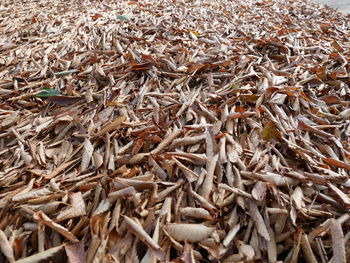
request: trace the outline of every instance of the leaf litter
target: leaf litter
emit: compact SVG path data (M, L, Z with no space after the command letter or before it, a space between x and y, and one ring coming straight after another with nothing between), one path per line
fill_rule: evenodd
M143 262L346 262L350 260L349 226L350 156L349 19L332 9L303 1L184 1L69 1L53 1L40 0L23 2L5 1L0 8L0 26L3 33L0 42L0 262Z

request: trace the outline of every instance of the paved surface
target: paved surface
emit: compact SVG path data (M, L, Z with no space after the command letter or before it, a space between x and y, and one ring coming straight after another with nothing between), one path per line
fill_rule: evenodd
M329 6L337 9L345 14L350 14L350 0L310 0L312 1L320 4L327 5Z

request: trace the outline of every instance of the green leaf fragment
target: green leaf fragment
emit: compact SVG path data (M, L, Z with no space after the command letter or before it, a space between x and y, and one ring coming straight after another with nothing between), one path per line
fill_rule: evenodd
M125 21L129 20L130 19L125 16L121 15L117 15L117 19Z
M239 89L240 88L240 84L238 83L234 83L236 84L233 84L231 88L234 89Z
M44 88L46 89L41 90L41 92L37 94L36 93L36 97L41 98L47 98L52 96L56 96L60 95L60 91L55 89L48 88Z

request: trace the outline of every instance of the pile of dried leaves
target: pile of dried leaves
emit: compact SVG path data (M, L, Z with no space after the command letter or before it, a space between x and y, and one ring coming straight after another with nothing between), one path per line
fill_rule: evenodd
M39 0L35 1L1 1L0 14L0 205L0 262L75 262L278 262L345 262L350 260L350 181L349 177L350 165L350 61L349 19L330 9L324 8L299 0L228 1L220 0L56 1Z

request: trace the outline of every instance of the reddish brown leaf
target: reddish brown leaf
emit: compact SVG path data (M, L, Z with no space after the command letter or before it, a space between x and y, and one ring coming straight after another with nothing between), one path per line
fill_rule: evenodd
M139 64L138 64L131 66L130 70L133 71L146 71L152 69L155 64L153 61L148 62Z
M331 158L323 158L323 159L327 164L332 165L336 167L345 169L349 171L350 171L350 164L346 163L342 161Z

